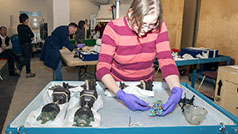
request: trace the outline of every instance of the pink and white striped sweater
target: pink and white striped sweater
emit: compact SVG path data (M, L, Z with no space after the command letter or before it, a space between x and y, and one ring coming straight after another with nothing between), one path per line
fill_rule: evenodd
M154 69L153 65L156 56L158 59L160 68L162 73L163 79L170 75L178 75L178 70L174 60L171 55L171 51L168 37L168 33L167 28L164 21L161 26L160 32L155 30L149 33L144 37L138 37L137 34L132 31L129 27L126 21L126 17L124 17L119 19L109 22L106 27L103 34L100 54L99 55L99 61L97 66L97 70L96 75L100 81L105 74L111 74L116 81L126 81L153 80L154 74Z

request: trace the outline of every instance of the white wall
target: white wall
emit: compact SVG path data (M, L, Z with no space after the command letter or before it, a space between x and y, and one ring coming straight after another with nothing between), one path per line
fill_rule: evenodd
M53 12L53 7L52 9L53 5L53 0L47 0L47 18L48 22L47 20L48 35L51 35L51 32L53 31L54 23L53 25L54 21Z
M83 20L88 19L89 21L91 14L95 14L97 13L99 8L88 0L70 0L70 20L71 22L75 22L77 24L79 20Z
M70 22L70 0L54 0L53 9L54 7L54 28L55 28L61 25L68 25Z
M47 17L49 21L48 22L48 35L51 35L51 32L57 27L63 25L68 25L70 22L70 0L47 0Z
M49 21L49 22L53 23L53 14L48 11L48 6L53 4L47 4L48 0L0 0L0 15L1 17L0 22L0 26L5 25L3 26L9 27L10 25L10 16L12 16L12 23L13 27L12 29L8 29L9 33L16 33L16 27L19 23L19 18L18 20L19 15L19 11L26 11L41 12L42 16L41 18L44 18L45 22ZM91 14L95 14L97 13L99 8L88 0L70 0L70 22L74 22L77 23L81 19L90 19ZM132 0L121 0L121 4L126 4L131 3ZM115 1L115 0L111 0L110 3L116 2ZM61 19L64 19L64 16L62 16ZM49 17L46 16L48 15Z
M19 11L26 11L41 12L42 16L42 19L43 17L46 22L47 20L47 12L46 8L47 8L46 4L46 0L0 0L0 14L1 18L0 21L0 25L2 25L8 27L10 26L10 15L12 15L12 21L13 19L12 26L13 24L13 29L8 29L10 30L9 32L16 32L16 27L18 23L19 25L19 18L18 20L19 15Z

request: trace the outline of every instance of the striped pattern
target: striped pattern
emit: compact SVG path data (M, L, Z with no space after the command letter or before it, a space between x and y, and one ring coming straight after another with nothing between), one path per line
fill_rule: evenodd
M126 21L126 17L109 22L105 29L103 34L102 41L101 49L99 57L99 62L97 66L97 70L96 75L100 81L105 74L111 74L116 81L124 81L153 80L154 71L153 64L155 60L156 56L158 59L161 71L162 71L163 79L170 75L178 75L178 71L175 63L171 55L170 45L169 43L167 27L163 21L160 32L155 31L148 33L146 37L139 38L129 27Z

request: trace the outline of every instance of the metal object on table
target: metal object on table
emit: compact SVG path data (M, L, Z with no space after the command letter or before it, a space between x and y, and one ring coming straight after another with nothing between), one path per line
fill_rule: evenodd
M41 124L44 124L49 121L53 121L56 117L60 111L60 109L57 103L50 103L46 105L42 108L41 114L37 117L37 121L41 120Z
M178 103L182 110L182 112L184 112L184 108L187 104L192 105L193 105L194 100L195 96L194 94L193 97L191 99L187 99L186 97L186 93L185 96L183 99L180 99L179 103Z
M132 120L130 115L129 120L128 127L142 127L143 125L143 123L142 122L138 122L132 123Z
M54 103L58 102L58 104L63 104L69 102L70 98L70 91L68 89L64 88L57 88L53 91L52 98L53 96L53 101Z
M37 121L41 120L42 121L41 124L44 124L49 121L53 121L56 117L60 111L60 109L59 104L63 104L69 102L70 98L70 93L69 88L73 87L66 83L63 83L63 87L59 86L61 85L56 85L48 89L49 90L53 90L52 99L53 97L53 103L50 103L46 105L42 108L41 114L37 117Z
M76 112L74 116L74 122L75 122L74 126L85 127L91 127L90 123L92 122L90 121L94 121L94 116L92 111L91 108L95 102L98 96L96 89L96 81L94 80L86 80L84 85L80 86L84 88L84 90L80 92L80 104L81 108L79 108Z
M140 88L142 88L140 89L152 91L153 87L153 81L150 80L148 81L141 80L140 82L142 82L138 85L136 86Z
M129 86L124 83L122 82L121 81L119 86L122 91L124 89Z
M81 107L81 108L77 110L74 116L74 122L75 122L74 126L85 127L93 127L90 125L91 121L94 121L94 116L90 108L86 107Z

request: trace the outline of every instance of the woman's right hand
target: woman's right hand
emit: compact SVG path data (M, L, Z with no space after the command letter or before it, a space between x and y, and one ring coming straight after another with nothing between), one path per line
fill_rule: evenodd
M137 111L135 110L141 111L145 111L150 109L150 108L147 103L142 100L139 99L139 98L132 94L128 94L124 92L124 91L120 89L120 90L117 91L116 96L119 99L130 109L133 111Z

